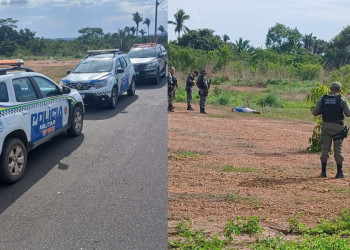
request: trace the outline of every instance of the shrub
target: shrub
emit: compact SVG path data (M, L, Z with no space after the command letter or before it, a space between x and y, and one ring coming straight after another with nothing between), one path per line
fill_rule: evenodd
M263 107L267 106L276 107L282 107L284 106L283 102L277 95L273 93L270 93L265 96L260 98L258 101L258 105L262 106Z

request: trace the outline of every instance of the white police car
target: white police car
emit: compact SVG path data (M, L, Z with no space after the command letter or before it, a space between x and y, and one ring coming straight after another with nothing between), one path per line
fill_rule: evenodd
M84 99L84 104L92 104L101 103L108 106L113 109L116 107L117 101L119 96L126 91L129 96L133 96L135 93L135 73L133 64L132 64L128 55L124 54L117 49L110 49L106 50L89 50L87 56L77 64L73 71L67 71L68 76L64 77L59 84L72 88L77 89Z
M81 133L83 124L84 108L83 101L78 91L59 86L49 78L28 68L22 67L24 60L1 60L0 65L8 67L6 68L0 68L0 172L0 178L3 182L12 183L17 181L23 177L27 163L27 152L62 132L65 131L72 136L77 136Z

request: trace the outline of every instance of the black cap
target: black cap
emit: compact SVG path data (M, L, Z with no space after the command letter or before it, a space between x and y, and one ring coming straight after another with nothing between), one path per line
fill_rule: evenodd
M202 69L201 74L207 74L207 73L204 69L203 71Z

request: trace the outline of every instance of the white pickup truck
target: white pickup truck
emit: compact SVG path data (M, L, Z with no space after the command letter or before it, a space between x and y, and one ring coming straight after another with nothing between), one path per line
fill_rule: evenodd
M28 152L43 143L62 132L65 131L72 136L76 136L80 135L83 127L84 107L83 100L78 91L65 87L61 87L49 78L28 68L22 67L24 60L0 60L0 169L0 181L8 183L14 183L22 178L26 169Z

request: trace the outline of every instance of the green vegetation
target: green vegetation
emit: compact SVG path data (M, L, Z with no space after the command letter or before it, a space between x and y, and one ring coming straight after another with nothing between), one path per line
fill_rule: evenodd
M267 249L339 249L350 249L350 210L344 210L340 217L330 220L323 220L314 227L309 227L304 224L298 222L299 214L288 219L289 225L289 233L300 236L293 240L286 239L283 234L282 236L271 238L258 238L253 245L249 246L252 249L260 250ZM174 232L169 232L176 237L176 240L169 240L169 247L181 249L232 249L233 244L239 241L233 236L246 235L252 236L261 234L264 230L259 224L259 218L253 216L248 218L238 217L233 219L229 219L223 229L223 235L214 235L211 237L204 233L204 230L193 230L193 222L184 219L178 223Z
M239 235L246 234L250 236L262 232L263 228L259 227L259 218L255 217L249 217L247 220L241 217L237 217L232 220L230 218L224 228L224 235L222 236L215 235L212 237L206 235L203 230L192 230L193 222L184 219L178 223L175 230L172 234L181 237L176 240L169 240L169 248L186 249L222 249L228 246L232 243L233 239L232 234Z
M136 24L137 28L131 27L120 28L114 33L105 33L100 27L86 27L78 30L79 36L71 40L63 39L50 39L35 37L36 32L27 28L18 30L17 25L18 21L11 18L0 19L0 55L10 58L15 58L30 59L34 57L47 58L53 57L58 58L80 58L84 56L87 50L99 49L118 48L125 52L129 51L133 44L137 43L154 42L154 37L146 36L138 37L138 26L143 19L141 14L137 12L131 15ZM160 25L158 30L161 31L162 35L158 36L158 43L161 43L167 47L167 35L164 35L165 31L164 26ZM146 18L144 23L148 28L149 26L148 18ZM144 34L146 32L140 32Z
M225 165L222 169L223 171L232 172L245 172L250 173L255 172L257 171L250 167L237 167L229 165Z
M199 157L199 154L194 152L188 151L184 151L177 153L177 158L195 158Z

